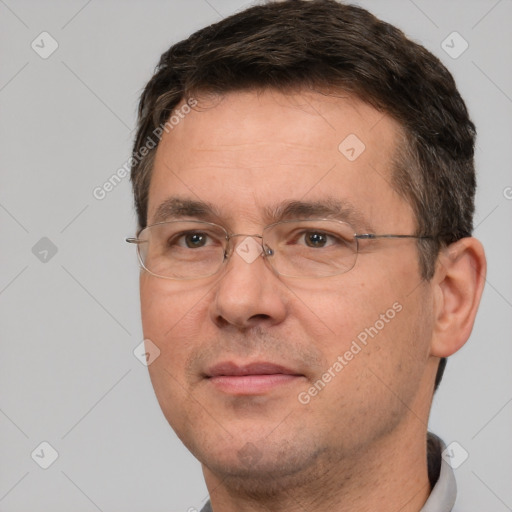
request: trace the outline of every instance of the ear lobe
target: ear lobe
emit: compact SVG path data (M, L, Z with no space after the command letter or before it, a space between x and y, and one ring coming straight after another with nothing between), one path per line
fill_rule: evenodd
M436 272L433 278L435 309L436 315L434 319L433 334L431 345L431 355L441 358L450 356L462 347L470 336L481 297L485 281L486 269L486 259L482 244L476 238L468 237L455 242L441 251Z

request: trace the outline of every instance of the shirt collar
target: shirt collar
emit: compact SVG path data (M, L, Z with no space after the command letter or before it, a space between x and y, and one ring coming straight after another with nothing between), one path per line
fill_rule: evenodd
M445 447L442 443L437 452L429 454L431 456L440 458L440 470L438 479L433 487L430 495L420 512L451 512L456 500L457 488L454 473L451 467L442 457L442 451Z

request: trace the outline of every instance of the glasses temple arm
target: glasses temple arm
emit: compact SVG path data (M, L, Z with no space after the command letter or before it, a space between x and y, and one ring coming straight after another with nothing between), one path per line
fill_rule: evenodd
M434 239L434 236L419 236L413 235L391 234L384 234L380 235L368 233L364 234L355 234L353 238L362 239L367 239L390 238L403 238L424 239Z

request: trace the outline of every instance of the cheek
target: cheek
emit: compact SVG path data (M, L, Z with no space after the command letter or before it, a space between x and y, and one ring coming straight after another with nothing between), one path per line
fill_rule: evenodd
M368 373L366 368L375 366L375 370L390 375L410 366L418 370L418 364L424 364L427 356L431 332L427 324L429 315L425 314L429 308L424 296L424 287L420 285L411 294L410 279L398 279L393 282L380 276L374 279L368 270L365 274L364 282L353 280L347 275L330 284L329 289L294 288L294 292L298 299L293 313L296 318L301 318L301 328L306 332L309 339L322 354L322 359L331 367L341 355L343 368L350 366L352 370L346 373L355 372L352 376L356 381L361 372Z
M431 317L428 312L428 302L422 290L418 289L414 293L407 295L392 294L388 296L389 302L383 302L381 308L369 319L367 324L356 337L356 341L361 347L361 352L353 359L358 361L353 368L354 372L365 376L367 391L390 401L390 407L400 408L402 403L410 404L415 397L429 358L429 349L432 332ZM364 343L358 343L361 338Z
M205 316L206 308L205 289L195 290L188 285L188 289L184 289L182 284L173 283L148 276L141 278L140 289L142 322L144 338L149 339L159 348L160 354L148 367L151 382L163 413L172 427L179 433L187 430L185 424L193 410L183 414L183 404L189 403L189 388L190 380L186 370L189 357L196 352L201 345L201 340L207 339Z
M338 355L348 349L352 340L356 339L361 334L360 338L364 338L365 329L372 327L387 310L391 309L389 316L394 316L393 304L396 300L396 294L392 292L386 287L371 286L371 277L364 282L356 281L347 274L330 282L324 287L319 287L318 283L309 286L297 285L292 289L296 298L295 305L292 315L301 320L302 326L317 347L327 354Z
M158 346L165 361L172 363L173 367L179 368L179 362L183 361L194 348L202 337L201 332L206 325L205 318L207 308L204 288L199 289L183 283L175 284L149 276L141 279L140 289L141 299L141 312L144 337L149 339Z
M403 403L410 404L416 393L428 360L428 351L431 332L430 322L427 315L422 316L423 302L418 295L407 297L393 294L376 294L372 297L367 296L364 301L345 301L340 305L334 306L330 305L330 316L338 319L337 323L333 320L330 326L335 326L336 332L322 340L322 350L327 366L317 375L317 379L331 382L326 387L326 392L319 393L319 402L326 404L334 400L342 409L349 410L356 406L359 414L372 416L385 403L390 416L398 416L403 407Z

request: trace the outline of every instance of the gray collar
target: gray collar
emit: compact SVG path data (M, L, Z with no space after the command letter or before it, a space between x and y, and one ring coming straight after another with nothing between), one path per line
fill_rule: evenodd
M448 463L443 460L442 459L440 473L438 479L429 497L420 512L451 512L455 502L457 491L456 483L453 470Z

